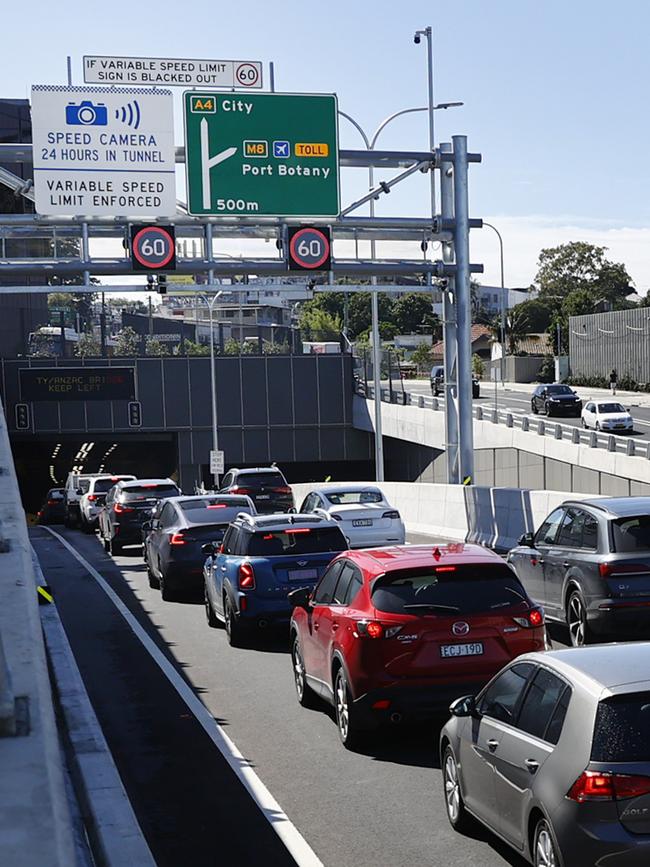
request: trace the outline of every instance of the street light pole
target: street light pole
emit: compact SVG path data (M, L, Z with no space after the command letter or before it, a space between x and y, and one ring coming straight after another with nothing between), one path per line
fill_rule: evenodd
M501 351L501 380L503 387L505 380L505 364L506 342L506 300L504 274L504 261L503 240L499 230L493 225L483 220L483 225L492 229L496 234L498 238L500 250L500 270L501 288L500 321Z
M419 45L421 35L425 35L427 42L427 61L428 83L428 106L429 142L430 150L433 152L435 148L434 111L434 78L433 47L432 28L429 26L423 30L415 31L414 40ZM432 171L430 179L431 185L431 210L432 218L436 216L435 172Z

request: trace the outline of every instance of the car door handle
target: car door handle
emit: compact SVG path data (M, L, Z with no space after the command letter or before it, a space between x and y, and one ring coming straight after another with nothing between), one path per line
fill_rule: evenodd
M525 765L532 775L539 769L539 762L533 759L525 759Z
M314 621L313 626L314 630L318 630L320 627L319 623L318 621Z
M539 564L543 564L545 563L545 559L540 557L537 561Z
M488 739L487 741L487 745L490 751L493 752L496 750L499 745L498 741L494 739Z
M332 631L335 631L339 629L339 625L341 625L337 622L333 622L332 625Z
M226 566L223 566L223 564L220 568L222 572L226 572L227 570Z
M564 568L569 568L571 564L568 561L564 561L562 565L563 565Z

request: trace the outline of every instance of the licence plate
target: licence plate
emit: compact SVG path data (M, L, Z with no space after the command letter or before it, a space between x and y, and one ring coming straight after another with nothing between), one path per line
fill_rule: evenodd
M318 573L316 569L305 569L301 570L288 570L288 579L291 581L315 581L318 577Z
M268 500L270 499L270 495L266 494L261 494L263 495L257 495L256 499L259 500Z
M373 525L373 519L356 519L352 521L352 527L364 527Z
M441 645L440 648L441 656L444 658L450 658L480 655L484 654L484 647L482 642L476 642L472 643L468 643L451 645Z

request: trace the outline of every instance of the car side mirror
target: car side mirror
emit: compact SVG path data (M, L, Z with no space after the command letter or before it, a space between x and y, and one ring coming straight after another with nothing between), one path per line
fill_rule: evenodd
M81 496L83 495L83 491L81 488L77 488L75 492L77 494L75 495Z
M295 514L297 513L297 509L295 507L291 507L288 511L289 514Z
M519 537L518 544L521 546L534 547L534 536L532 532L528 532Z
M449 708L451 715L457 717L476 717L480 716L476 704L475 695L466 695L468 696L461 697L452 702Z
M152 522L150 521L144 521L142 525L142 530L146 531L150 531L152 528Z
M201 552L208 556L212 556L215 552L215 547L214 543L204 543L201 547Z
M309 611L312 591L311 587L302 587L290 592L287 597L292 608L299 607Z

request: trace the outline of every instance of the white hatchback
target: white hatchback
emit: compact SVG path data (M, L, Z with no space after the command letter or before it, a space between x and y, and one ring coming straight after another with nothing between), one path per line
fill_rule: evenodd
M392 545L401 545L405 543L405 527L398 511L389 504L379 488L369 486L337 485L311 491L304 500L300 509L301 514L312 512L337 521L348 540L351 548L356 548Z
M613 431L632 432L634 425L632 417L629 412L620 403L610 400L588 400L581 413L583 427L593 429L597 431Z

